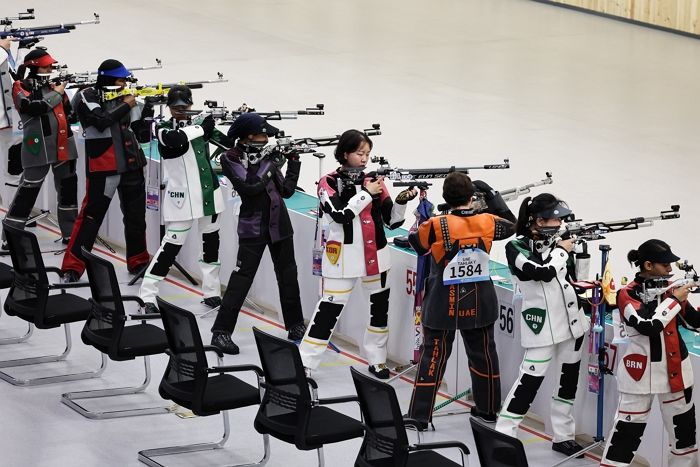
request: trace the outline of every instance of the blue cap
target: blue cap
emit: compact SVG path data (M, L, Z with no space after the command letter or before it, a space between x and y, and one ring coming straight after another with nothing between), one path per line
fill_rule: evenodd
M256 113L243 113L236 118L228 130L227 136L235 140L245 138L250 135L265 134L272 137L276 136L280 132L277 128L269 124L263 117Z
M103 62L98 69L98 76L105 76L115 78L127 78L131 76L131 73L120 61L112 59L108 59Z

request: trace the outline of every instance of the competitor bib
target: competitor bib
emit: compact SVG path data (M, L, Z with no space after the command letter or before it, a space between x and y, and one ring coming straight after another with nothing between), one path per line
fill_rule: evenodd
M460 249L456 256L450 260L443 273L443 285L449 285L462 283L486 281L490 279L489 270L489 254L478 248L468 248L466 249Z

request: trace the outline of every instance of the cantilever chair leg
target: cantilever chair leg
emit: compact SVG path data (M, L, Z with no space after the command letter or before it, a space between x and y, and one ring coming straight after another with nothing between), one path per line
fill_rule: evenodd
M325 461L323 447L317 448L318 462L319 467L324 467L325 465Z
M0 368L4 368L13 367L43 363L55 362L65 360L72 348L72 341L70 328L70 324L63 324L64 329L66 344L64 351L58 355L54 355L35 357L10 360L0 361Z
M28 328L26 333L22 336L14 337L0 338L0 345L13 344L21 343L26 341L32 336L34 329L33 323L28 323Z
M164 467L162 464L151 458L154 457L218 449L223 448L230 435L230 425L228 417L228 411L222 411L222 415L224 423L224 433L222 438L219 442L193 444L152 449L139 451L138 456L139 461L151 467ZM263 437L264 453L262 459L255 463L239 464L230 467L244 467L263 466L268 462L270 455L269 436L265 433Z
M62 394L61 402L85 417L91 419L106 419L127 417L145 415L170 413L169 406L149 407L133 409L126 409L107 411L91 411L80 405L77 401L84 399L104 398L114 396L129 395L143 393L149 384L151 379L151 372L149 356L144 356L145 378L141 385L134 387L113 388L96 390L72 392Z
M0 379L10 383L16 386L33 386L61 382L73 381L98 377L102 374L107 364L108 358L102 353L101 365L98 369L88 372L77 373L25 379L16 378L4 372L0 371ZM54 362L64 360L72 348L72 344L69 324L65 324L66 347L64 352L59 355L28 358L5 361L0 363L0 368L7 368L32 365L41 363Z

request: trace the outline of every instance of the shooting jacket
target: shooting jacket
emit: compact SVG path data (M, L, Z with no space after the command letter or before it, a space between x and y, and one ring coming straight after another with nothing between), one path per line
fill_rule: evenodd
M679 332L679 315L692 327L700 327L700 312L687 301L680 302L668 291L659 302L643 303L641 297L643 279L638 276L618 293L617 302L629 341L617 367L616 374L619 392L639 394L674 393L693 386L693 370L686 346Z
M163 205L163 217L166 222L192 220L220 213L225 210L224 196L217 176L213 171L209 157L209 141L212 135L206 133L201 125L189 125L173 128L175 122L172 120L161 125L157 131L158 146L163 166L163 180L165 187Z
M104 101L100 98L99 92L94 87L88 87L76 93L73 99L73 106L76 111L82 132L85 139L86 173L88 177L92 174L111 175L142 169L146 164L146 159L140 145L139 141L148 142L150 130L149 125L145 119L153 114L152 107L148 104L144 107L138 120L131 122L131 107L120 99Z
M390 256L384 226L394 230L403 224L406 207L393 202L383 181L381 194L374 197L361 186L375 177L373 173L359 175L362 185L356 184L341 170L330 173L321 178L318 184L318 195L322 214L328 215L327 226L327 234L322 261L322 276L332 278L354 278L374 275L390 270Z
M270 158L265 158L258 164L250 164L247 168L242 164L243 152L241 145L237 145L225 153L221 160L223 172L231 182L234 189L241 198L241 204L237 230L240 242L255 243L274 243L292 236L293 230L287 209L283 199L289 198L293 195L297 185L301 163L297 160L288 160L286 175L283 176L280 170Z
M21 160L23 168L42 166L59 162L77 159L77 153L68 117L72 112L68 97L53 90L53 85L45 85L37 88L35 80L28 79L23 81L15 81L13 88L13 98L20 117L23 134L21 150Z
M12 92L13 80L10 73L9 58L11 50L6 51L0 47L0 129L4 129L11 126L11 113L13 106Z
M579 305L578 298L570 279L570 254L561 247L549 248L540 253L534 250L532 239L524 236L520 236L506 244L506 256L514 284L522 294L522 307L520 323L521 337L521 345L525 348L549 346L571 339L576 339L584 335L590 327L590 322Z
M454 210L449 214L432 217L421 224L416 231L409 234L409 242L419 255L430 254L431 259L429 276L426 281L423 305L422 324L428 328L447 330L483 328L490 325L496 321L498 316L498 303L494 285L490 277L484 281L445 285L443 281L443 274L449 262L464 248L477 247L489 254L494 240L506 239L514 233L514 227L512 222L488 213L477 214L472 210Z

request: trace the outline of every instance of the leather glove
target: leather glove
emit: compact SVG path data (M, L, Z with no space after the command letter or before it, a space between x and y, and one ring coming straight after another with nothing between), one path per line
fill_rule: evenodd
M405 205L409 201L413 200L418 194L418 191L414 188L411 187L404 190L399 193L396 198L395 202L400 205Z

